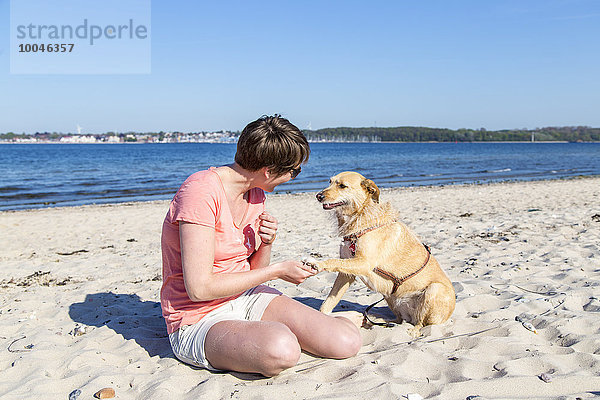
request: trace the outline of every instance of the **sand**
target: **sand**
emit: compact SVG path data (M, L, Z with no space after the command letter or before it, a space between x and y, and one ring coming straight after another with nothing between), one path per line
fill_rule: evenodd
M408 324L361 330L364 344L358 356L345 360L326 360L303 354L298 365L269 380L253 374L213 373L181 364L171 353L159 303L160 275L160 230L168 201L58 208L0 213L2 248L0 255L0 397L4 399L67 399L74 390L80 390L79 399L88 399L102 387L113 387L119 399L219 399L404 398L413 393L425 398L462 399L477 395L487 399L570 399L600 397L600 282L600 178L568 180L382 190L381 201L390 201L400 212L401 218L426 243L454 283L457 294L457 306L451 320L442 325L425 328L422 337L414 341L407 333ZM274 251L274 261L305 256L336 257L340 240L336 236L331 216L308 194L268 196L267 209L279 219L280 228ZM297 286L277 281L272 286L318 309L335 279L335 274L322 273ZM362 310L380 297L356 281L336 310ZM384 306L373 309L374 314L392 317ZM530 322L538 333L526 329L522 322Z

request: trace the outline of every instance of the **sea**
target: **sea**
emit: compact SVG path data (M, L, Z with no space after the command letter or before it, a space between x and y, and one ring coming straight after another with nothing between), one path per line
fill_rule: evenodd
M236 148L235 144L199 143L174 143L170 144L10 144L0 145L0 211L51 207L171 199L183 181L195 171L232 163ZM579 176L600 175L600 143L524 143L312 143L310 159L296 179L277 187L274 193L315 192L327 186L330 177L342 171L351 170L356 171L371 179L381 188L433 185L473 184L506 181L521 181L559 179Z

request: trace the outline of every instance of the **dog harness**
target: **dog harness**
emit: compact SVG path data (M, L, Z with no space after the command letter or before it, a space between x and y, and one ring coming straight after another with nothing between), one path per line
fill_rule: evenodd
M393 274L378 267L374 268L373 272L380 276L391 280L393 284L392 294L395 293L399 286L403 284L407 280L413 277L423 270L429 262L431 254L429 246L423 244L427 252L426 259L421 267L412 273L402 277L398 277ZM356 245L358 238L369 232L384 226L391 224L392 223L388 223L367 228L355 233L343 237L344 241L349 241L349 248L353 257L356 255Z
M424 244L423 245L427 251L427 255L425 261L421 267L417 270L412 273L405 276L399 278L394 275L379 268L378 267L373 270L376 274L389 279L393 281L393 285L392 294L395 293L399 286L403 284L407 280L415 276L425 268L429 261L431 254L430 247Z

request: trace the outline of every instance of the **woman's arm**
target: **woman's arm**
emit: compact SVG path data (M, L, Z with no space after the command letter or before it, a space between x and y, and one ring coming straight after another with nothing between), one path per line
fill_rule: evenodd
M243 272L216 274L212 272L214 260L214 229L196 224L181 222L179 224L182 264L184 282L188 295L192 301L207 301L234 295L271 280L279 278L292 283L299 284L315 273L297 261L286 261L270 265L266 268L261 268Z

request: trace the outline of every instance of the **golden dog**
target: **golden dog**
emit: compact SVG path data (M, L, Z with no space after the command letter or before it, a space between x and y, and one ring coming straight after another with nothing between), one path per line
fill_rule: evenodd
M317 198L325 210L335 210L340 236L344 236L344 243L340 250L341 259L331 259L315 263L317 269L339 273L332 289L320 310L325 313L330 313L338 303L347 289L357 276L371 289L382 294L399 321L407 321L415 326L408 332L413 336L419 336L422 326L443 323L450 317L455 307L455 294L452 284L430 252L410 231L407 226L397 220L397 213L389 203L380 204L379 197L380 191L374 182L355 172L343 172L331 178L329 186L317 194Z

